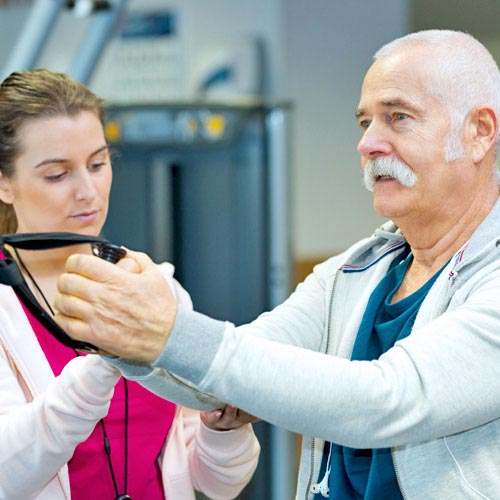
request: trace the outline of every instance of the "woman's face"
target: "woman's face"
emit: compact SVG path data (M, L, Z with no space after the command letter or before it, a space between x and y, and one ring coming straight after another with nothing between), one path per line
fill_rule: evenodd
M18 132L21 146L20 154L15 163L15 174L9 179L0 176L0 200L13 205L18 223L17 232L51 232L60 231L91 235L99 235L106 218L112 179L112 172L108 148L105 139L102 125L98 117L90 111L83 111L74 117L62 116L33 120L25 123Z

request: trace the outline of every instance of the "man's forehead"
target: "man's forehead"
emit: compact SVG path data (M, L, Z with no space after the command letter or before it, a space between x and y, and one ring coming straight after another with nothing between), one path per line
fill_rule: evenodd
M424 104L421 99L417 99L412 95L407 95L400 92L394 92L391 96L388 92L386 96L381 96L377 99L361 98L360 102L356 111L356 116L360 116L375 113L381 111L388 111L394 109L402 111L407 111L418 112L422 110Z
M427 75L414 58L403 58L397 55L382 58L373 64L368 71L363 82L358 111L366 112L370 108L382 108L405 107L411 109L417 109L423 107L427 99L431 97L427 89L428 85Z

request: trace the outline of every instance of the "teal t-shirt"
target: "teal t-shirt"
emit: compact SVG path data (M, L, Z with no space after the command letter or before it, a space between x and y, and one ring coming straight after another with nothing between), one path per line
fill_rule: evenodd
M421 304L438 275L439 271L418 290L409 296L393 304L389 302L401 284L413 256L407 252L394 262L388 272L371 294L355 341L351 358L353 360L374 360L393 346L395 342L409 335ZM355 449L334 444L326 444L320 478L323 477L331 445L331 467L329 480L330 498L341 500L403 500L397 482L390 448L368 449ZM321 495L317 493L316 498L321 499Z

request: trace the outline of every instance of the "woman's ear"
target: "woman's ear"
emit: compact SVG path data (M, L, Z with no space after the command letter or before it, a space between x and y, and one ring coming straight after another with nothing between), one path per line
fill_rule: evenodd
M14 192L12 184L9 178L5 177L0 171L0 200L7 204L12 204L14 201Z
M468 127L469 135L468 139L471 147L473 161L477 163L481 161L491 149L494 149L498 127L498 118L494 110L487 107L473 109L468 118Z

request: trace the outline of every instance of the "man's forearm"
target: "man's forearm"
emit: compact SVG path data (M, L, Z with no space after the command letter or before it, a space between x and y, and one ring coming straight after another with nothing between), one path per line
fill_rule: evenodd
M222 407L223 403L214 397L198 390L196 386L203 378L210 366L221 342L225 326L224 322L214 320L184 307L180 306L174 327L167 343L158 359L153 364L120 358L105 358L111 363L121 370L124 377L138 382L149 390L160 396L180 405L201 410L210 410L217 407ZM205 332L200 336L199 331Z
M175 323L164 349L156 361L152 363L152 367L159 367L172 372L196 384L202 380L211 365L223 338L225 326L225 322L212 319L204 315L179 306ZM196 363L192 363L192 359L196 359Z

